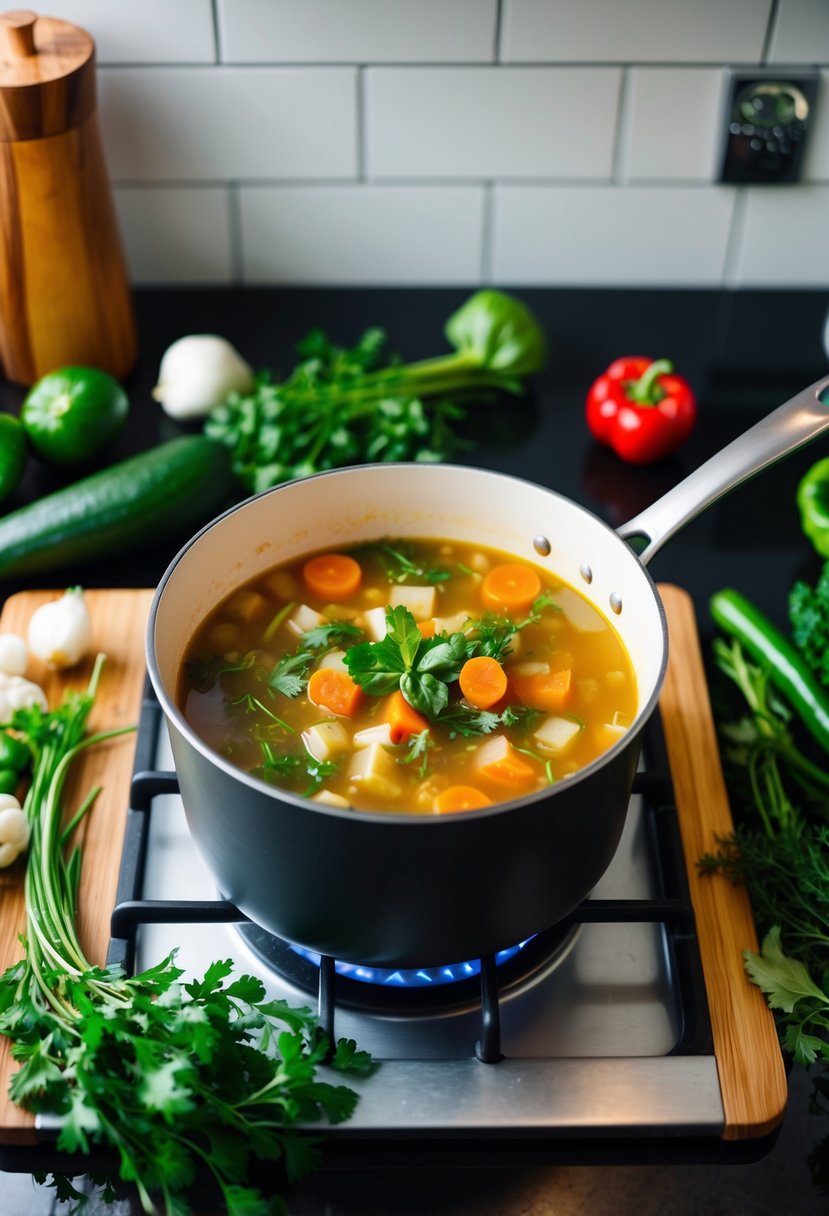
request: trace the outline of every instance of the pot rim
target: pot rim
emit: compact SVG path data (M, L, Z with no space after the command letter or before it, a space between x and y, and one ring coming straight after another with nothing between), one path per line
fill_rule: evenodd
M647 567L640 562L635 552L609 524L572 499L529 479L484 468L446 463L376 462L372 464L351 465L323 471L277 485L235 503L206 523L182 546L167 566L156 588L149 611L146 634L146 659L149 677L165 716L183 738L200 752L205 759L256 792L285 801L305 811L337 819L359 820L369 823L419 826L422 831L425 825L489 818L554 797L558 790L580 784L615 758L637 738L656 709L667 669L668 653L667 619L662 599ZM167 690L156 660L155 647L156 624L165 589L183 558L206 534L254 501L283 492L300 483L394 467L402 469L478 475L508 483L521 483L578 509L592 525L611 534L615 543L624 547L646 582L654 599L661 627L661 658L651 693L643 705L639 706L633 723L624 735L590 763L554 785L519 798L465 811L460 815L437 815L417 814L410 811L379 811L328 806L270 784L235 766L203 741L193 730Z

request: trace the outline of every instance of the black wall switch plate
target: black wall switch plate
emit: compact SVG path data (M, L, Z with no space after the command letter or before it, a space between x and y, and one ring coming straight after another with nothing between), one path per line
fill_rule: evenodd
M723 144L718 181L747 184L784 184L799 181L809 129L813 125L819 78L816 72L799 69L733 69L729 70L723 121Z

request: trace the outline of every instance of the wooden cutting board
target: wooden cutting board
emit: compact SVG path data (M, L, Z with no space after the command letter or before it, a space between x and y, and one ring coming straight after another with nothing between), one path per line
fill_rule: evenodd
M686 592L671 586L661 586L670 630L671 656L660 704L696 921L726 1119L723 1139L739 1139L763 1136L780 1123L786 1104L786 1078L773 1020L760 991L747 980L741 951L758 947L749 903L744 890L718 878L699 878L695 861L733 828L721 770L692 601ZM114 904L134 753L134 736L130 734L82 754L66 793L71 807L93 786L103 786L93 811L80 828L84 859L79 899L81 941L91 962L103 963L107 952L110 913ZM99 590L85 592L93 620L94 647L108 656L89 729L102 729L137 723L145 675L144 636L151 590ZM25 926L22 859L0 874L0 970L22 956L18 935ZM0 1038L0 1142L28 1144L37 1143L33 1117L13 1105L6 1096L13 1065L6 1040ZM24 634L33 609L58 592L23 592L7 600L0 616L0 631ZM32 660L28 676L43 686L51 704L57 703L67 687L85 688L92 664L89 660L70 673L58 676Z

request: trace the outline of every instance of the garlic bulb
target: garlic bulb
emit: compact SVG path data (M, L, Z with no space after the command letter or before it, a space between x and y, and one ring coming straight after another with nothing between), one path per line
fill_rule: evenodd
M0 674L0 723L5 724L9 723L15 710L39 705L45 712L48 708L48 702L45 694L40 686L20 676Z
M160 363L158 382L152 394L169 416L180 419L194 418L206 415L210 410L221 403L233 391L244 392L252 388L254 381L253 371L228 341L216 335L196 334L177 339L165 352Z
M11 865L21 853L27 849L31 833L29 822L18 801L12 794L0 794L0 869Z
M28 648L25 640L16 634L8 633L0 633L0 672L7 675L22 676L25 672L28 659Z
M67 590L61 598L42 605L33 612L28 629L28 641L32 654L53 668L60 669L71 667L80 661L89 652L92 638L91 620L82 589L78 586Z

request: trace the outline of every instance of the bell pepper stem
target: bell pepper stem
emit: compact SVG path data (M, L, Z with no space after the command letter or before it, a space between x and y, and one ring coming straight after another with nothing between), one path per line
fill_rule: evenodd
M626 388L626 394L630 400L642 405L654 405L665 396L665 391L657 383L659 376L670 373L674 370L671 360L661 359L652 362L638 380L629 382Z

